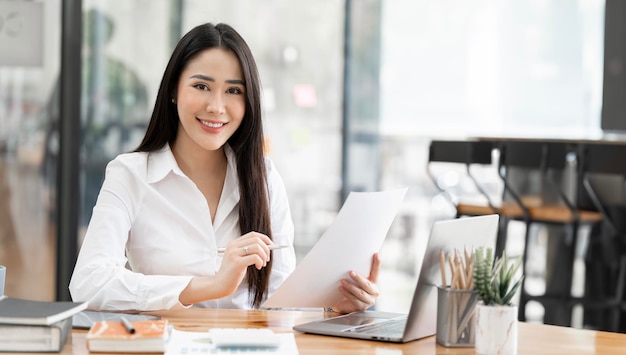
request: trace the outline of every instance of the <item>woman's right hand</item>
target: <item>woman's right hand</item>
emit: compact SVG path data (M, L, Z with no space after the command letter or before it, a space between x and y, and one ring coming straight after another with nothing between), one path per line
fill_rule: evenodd
M271 239L266 235L256 232L250 232L228 243L225 249L221 266L215 276L219 279L221 283L231 290L228 294L233 293L243 280L248 266L254 265L259 270L267 265L270 260L270 250L268 245L272 243Z
M212 276L204 276L194 277L189 284L181 293L179 297L180 302L184 305L189 305L207 300L225 297L234 293L245 276L248 266L254 265L258 269L265 267L270 260L270 250L268 246L272 241L269 237L261 233L255 232L250 232L242 236L229 242L226 246L220 268L216 274Z

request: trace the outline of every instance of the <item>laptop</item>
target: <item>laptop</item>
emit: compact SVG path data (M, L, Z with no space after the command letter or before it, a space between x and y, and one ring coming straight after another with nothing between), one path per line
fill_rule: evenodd
M404 343L436 334L437 287L441 282L439 255L442 249L446 254L455 250L462 251L466 248L476 248L480 246L495 248L498 226L499 215L486 215L488 216L466 217L442 221L436 221L433 225L422 263L420 272L408 314L402 314L378 311L369 311L357 312L322 320L296 325L292 329L306 333L389 342Z

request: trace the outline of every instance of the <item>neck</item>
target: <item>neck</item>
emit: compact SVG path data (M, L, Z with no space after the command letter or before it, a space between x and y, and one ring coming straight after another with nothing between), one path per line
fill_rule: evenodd
M174 142L171 149L174 156L179 166L184 173L189 176L195 176L212 172L214 173L223 171L227 163L225 152L225 148L223 146L217 150L211 151L200 148L196 146L191 147L191 146Z

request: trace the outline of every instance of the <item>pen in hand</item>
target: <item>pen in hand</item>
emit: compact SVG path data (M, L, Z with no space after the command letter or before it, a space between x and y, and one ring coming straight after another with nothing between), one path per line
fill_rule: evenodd
M133 325L124 317L123 316L119 318L121 322L126 329L128 333L133 334L134 334L136 330L135 329Z
M270 244L268 246L270 250L274 250L281 249L289 247L289 245ZM217 254L222 254L225 252L226 248L225 247L221 247L217 248Z

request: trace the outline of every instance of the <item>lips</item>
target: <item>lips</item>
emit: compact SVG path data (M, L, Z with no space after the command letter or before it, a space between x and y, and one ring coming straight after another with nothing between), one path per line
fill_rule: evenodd
M211 122L207 121L199 120L201 124L207 127L214 128L220 128L224 126L225 124L226 123L218 122Z

